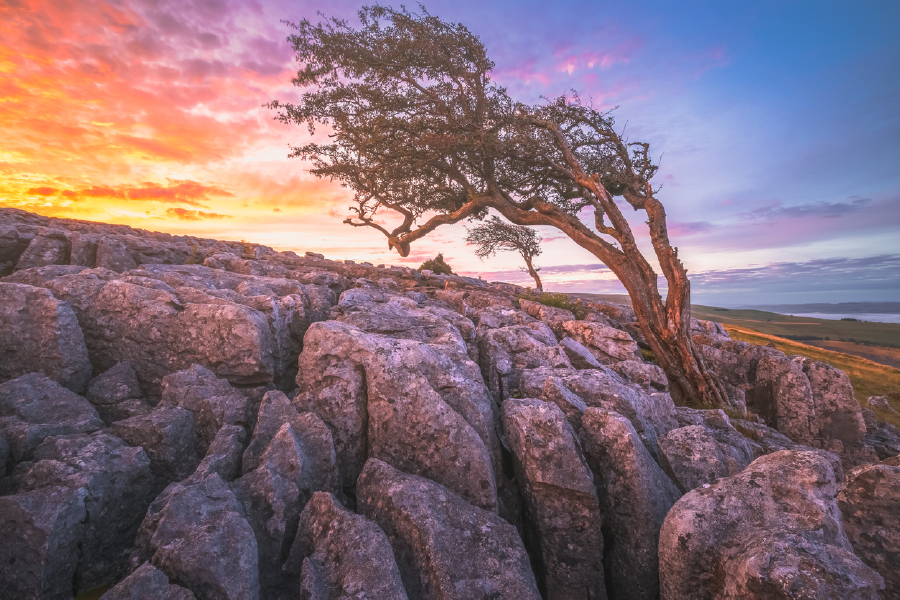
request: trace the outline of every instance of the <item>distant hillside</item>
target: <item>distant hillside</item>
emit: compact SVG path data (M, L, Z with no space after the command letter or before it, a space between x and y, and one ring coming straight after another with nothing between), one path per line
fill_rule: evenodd
M900 302L849 302L845 303L819 303L745 306L740 308L753 309L776 313L789 314L818 313L834 314L849 313L863 314L867 313L900 314Z
M900 367L900 324L848 321L790 316L771 312L749 309L730 309L698 305L692 305L692 314L695 318L715 321L726 325L735 326L790 340L800 341L806 344L841 352L868 359L887 366Z

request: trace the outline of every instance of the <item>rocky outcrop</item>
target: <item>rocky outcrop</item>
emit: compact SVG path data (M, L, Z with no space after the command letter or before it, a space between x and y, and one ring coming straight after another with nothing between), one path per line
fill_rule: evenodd
M602 521L593 477L582 455L579 443L563 412L554 404L533 399L508 399L503 404L503 427L513 456L516 478L526 506L528 529L525 540L533 546L532 553L539 567L539 580L548 599L582 599L605 598Z
M359 597L403 600L407 598L388 538L375 523L344 508L333 495L326 492L316 492L303 509L285 570L295 578L294 588L298 590L301 597L323 599Z
M884 585L882 578L854 554L841 524L841 513L835 501L840 467L834 458L820 452L780 451L756 460L740 474L721 479L717 483L691 491L673 506L663 524L659 544L661 597L672 599L739 598L785 598L801 596L813 598L876 598Z
M168 600L194 600L195 596L189 590L169 582L168 577L149 563L145 563L126 578L100 597L100 600L142 600L150 598L158 598Z
M666 472L684 493L703 485L714 483L718 479L739 473L756 458L751 442L733 427L728 417L720 410L703 411L679 408L680 421L693 423L670 431L658 439L660 464Z
M73 584L78 562L78 545L82 538L86 516L85 504L86 489L55 486L13 495L0 496L0 520L4 534L0 539L0 576L5 594L12 598L65 600L72 597Z
M115 584L106 597L247 598L486 598L875 597L884 574L888 597L895 592L894 483L900 438L885 400L860 411L845 375L825 365L733 339L716 323L691 319L694 347L721 381L739 414L675 407L663 372L639 355L646 342L631 308L607 303L580 303L575 313L537 303L518 286L391 266L328 260L318 253L278 252L260 245L171 235L0 209L0 370L0 592L2 597L59 598ZM883 461L851 472L835 505L841 468Z
M675 416L675 406L670 396L663 393L650 393L636 386L629 385L611 370L571 370L540 368L522 372L520 384L520 394L524 397L540 397L548 378L556 377L565 388L583 400L586 406L602 408L616 412L629 419L637 432L654 457L658 456L657 438L678 426Z
M574 320L565 322L561 326L564 332L587 348L601 364L609 365L616 362L628 360L635 360L640 358L640 351L638 346L628 333L601 323Z
M106 423L111 423L136 416L142 416L148 414L152 408L143 399L143 394L133 368L130 363L122 361L89 382L86 397L96 409Z
M92 369L83 335L74 313L69 305L56 299L48 290L22 284L0 282L0 330L3 334L0 338L0 382L16 378L27 373L38 371L75 392L82 392L90 378Z
M249 398L231 386L225 379L221 379L207 369L195 364L189 369L166 376L162 381L162 396L157 408L178 407L193 413L198 440L199 451L204 454L220 429L227 425L235 425L248 428L251 418Z
M12 460L18 462L29 459L34 450L46 437L80 433L89 433L101 429L104 425L97 412L85 399L39 373L30 373L0 384L0 434L8 443Z
M378 459L369 459L357 483L359 512L376 523L386 534L391 544L405 590L410 598L437 599L515 598L523 600L536 600L540 598L525 549L514 527L490 512L472 505L443 486L421 477L403 473Z
M858 467L848 472L846 483L837 495L837 502L840 509L845 531L856 554L869 566L877 571L885 580L884 598L900 598L900 466L884 464L875 464Z
M17 494L26 497L17 503L15 495L6 498L21 507L23 502L52 499L58 510L73 511L81 516L78 526L71 522L57 526L73 526L78 549L74 573L69 573L67 592L83 592L117 581L125 572L129 552L146 509L152 499L153 485L149 459L142 449L127 446L123 440L98 432L93 434L79 434L48 438L38 446L31 461L18 464L12 476ZM44 548L42 567L53 569L53 563L70 560L58 554L67 550L55 545ZM16 569L15 579L21 575L25 565L16 566L17 559L8 564ZM2 544L15 544L23 540L3 539ZM19 521L18 525L28 527L27 523ZM14 558L14 553L0 552ZM61 492L61 488L69 489L69 493ZM45 493L35 494L41 490L49 490Z
M594 475L604 527L605 567L607 571L611 600L651 600L659 597L659 563L657 550L660 529L669 510L682 494L652 458L628 419L617 413L598 408L589 408L585 413L580 437L585 456Z
M497 503L497 488L493 471L499 455L491 400L474 364L426 343L364 332L354 326L338 322L313 323L306 335L297 382L302 392L293 400L298 409L315 413L331 429L344 486L352 487L366 460L375 457L405 471L427 477L444 485L477 506L494 509Z
M513 325L491 329L480 328L477 334L482 374L495 400L499 402L511 396L520 386L519 381L524 370L542 367L571 369L572 365L562 347L558 345L556 338L547 325L541 322L532 322L521 325Z
M340 479L330 432L318 417L311 413L298 414L280 392L268 392L263 402L268 409L258 423L253 441L257 442L268 437L265 449L258 457L253 452L253 442L244 454L244 475L233 483L232 488L243 505L256 537L260 560L260 582L265 595L270 597L281 584L280 568L286 559L295 534L300 512L316 490L340 494ZM277 422L272 407L280 396L283 409L295 411L293 415L284 414L284 418L274 435L267 434L270 426Z
M151 469L161 488L173 481L179 481L192 474L200 461L194 415L190 411L177 407L158 407L145 416L138 416L115 422L110 429L112 433L133 446L143 448L151 460Z
M184 482L171 484L150 506L139 530L132 559L136 565L148 561L173 581L194 593L199 598L221 598L231 600L255 600L259 598L259 564L256 541L253 530L247 522L242 505L216 473L202 478L190 478Z

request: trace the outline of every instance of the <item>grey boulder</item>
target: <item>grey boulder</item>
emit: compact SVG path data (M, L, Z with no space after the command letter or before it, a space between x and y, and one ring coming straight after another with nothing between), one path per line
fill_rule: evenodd
M502 406L503 427L510 446L516 477L528 514L526 539L536 547L534 553L540 556L540 579L548 599L587 600L606 597L604 581L602 519L593 477L582 455L579 443L563 412L554 404L533 399L507 399Z
M9 442L11 458L16 462L28 459L35 448L48 436L93 432L104 427L104 423L88 401L39 373L30 373L0 384L0 434Z
M195 596L189 590L171 583L164 573L155 568L149 563L145 563L127 577L101 596L99 600L146 600L151 598L163 600L194 600Z
M495 598L514 598L518 600L536 600L540 598L526 552L515 528L495 514L472 505L443 486L424 478L404 473L377 459L369 459L357 483L359 513L377 524L386 534L391 544L405 590L411 598L454 600L471 600Z
M195 364L191 368L168 375L162 379L162 396L157 408L170 407L180 407L194 414L200 452L205 453L214 439L218 430L227 425L236 425L247 428L251 420L250 402L247 396L231 386L227 380L218 378L212 371Z
M604 527L604 546L607 575L610 580L611 600L653 600L660 596L658 546L660 530L668 512L682 494L653 459L628 419L617 413L597 408L589 408L584 415L580 438L586 459L594 475Z
M299 580L300 596L318 600L337 600L341 598L369 598L373 600L403 600L407 598L389 540L383 531L373 522L344 508L333 495L325 492L315 492L303 510L285 570Z
M444 346L364 332L349 324L330 321L312 324L306 336L297 382L301 392L292 400L299 410L315 413L331 430L344 487L352 488L367 458L376 457L404 470L432 478L478 506L493 509L498 505L494 465L499 469L499 444L494 426L493 404L476 366L460 352L448 352Z
M884 464L874 464L854 468L847 475L847 480L836 499L841 512L845 531L856 554L864 562L882 575L885 581L884 598L900 598L900 466Z
M112 423L111 432L133 446L143 447L151 462L151 468L161 489L173 481L179 481L192 474L200 461L193 414L189 411L178 407L158 407L145 416L138 416Z
M27 471L20 468L14 476L20 494L46 488L66 487L82 495L85 514L79 544L78 563L71 589L82 592L116 582L125 572L131 547L145 511L153 496L153 479L150 469L150 462L143 449L127 446L121 439L99 432L90 435L80 434L46 439L34 452L33 463Z
M877 598L884 585L883 579L854 554L841 523L841 513L835 501L840 466L833 455L817 451L780 451L758 459L742 472L686 494L670 510L662 527L659 545L661 593L666 599L759 598Z
M0 382L16 378L26 373L40 371L63 386L76 392L82 392L90 378L92 369L83 334L73 311L68 303L57 300L49 290L22 284L0 282L0 377Z
M138 533L132 558L133 564L141 564L148 561L173 581L193 592L199 599L258 600L259 594L257 543L252 529L247 521L242 507L228 487L216 473L204 477L190 478L183 482L171 484L150 506Z
M86 397L97 410L101 417L108 423L147 413L151 407L143 401L143 394L135 372L130 362L124 361L118 363L108 370L91 380L87 388Z

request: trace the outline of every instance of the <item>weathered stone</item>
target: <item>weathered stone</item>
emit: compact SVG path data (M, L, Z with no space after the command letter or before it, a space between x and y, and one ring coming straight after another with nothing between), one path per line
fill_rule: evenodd
M166 374L198 364L214 369L216 374L238 384L266 383L274 378L273 348L274 344L267 320L258 310L236 304L181 304L176 296L169 292L127 282L108 279L117 275L102 268L54 278L44 284L58 298L71 303L81 326L94 368L106 370L123 360L130 361L147 393L158 394L160 381Z
M876 427L868 431L863 441L874 449L881 460L900 454L900 429L888 423L881 423Z
M97 250L99 242L103 236L95 234L87 234L75 231L71 235L71 252L69 261L71 265L77 265L92 268L97 266Z
M299 523L285 571L300 579L300 596L313 599L328 600L343 598L364 598L402 600L407 598L389 540L383 531L373 522L344 508L332 494L316 491L301 513Z
M337 305L338 313L337 320L351 324L366 332L380 334L399 339L413 340L444 347L450 352L457 352L468 356L470 346L475 350L475 329L471 321L452 311L429 308L420 309L414 300L379 290L367 289L350 289L342 294ZM468 334L467 339L463 337L460 327Z
M377 459L369 459L357 483L359 512L376 523L386 534L391 544L405 590L410 598L461 600L496 598L513 598L520 600L540 598L526 552L515 528L491 512L473 506L443 486L427 479L404 473Z
M291 542L295 534L300 513L305 504L317 488L314 473L299 436L289 423L284 423L270 441L255 470L248 472L231 484L236 496L245 508L247 519L255 534L259 553L260 567L260 586L264 596L271 596L280 583L281 566L287 557Z
M586 304L590 309L595 310L620 323L628 323L635 322L637 319L633 309L627 305L603 301L591 301Z
M121 439L98 432L91 435L79 434L46 439L34 452L34 462L28 471L17 476L19 491L25 492L61 486L84 491L83 500L86 513L82 535L79 542L78 564L71 590L82 592L116 582L124 575L128 562L128 555L146 508L152 500L153 482L149 460L143 449L127 446Z
M606 365L625 360L634 360L640 358L640 351L638 346L632 338L625 332L596 322L578 321L566 321L561 326L562 331L586 347L600 363Z
M68 232L59 229L41 228L38 233L30 242L27 248L20 257L16 265L16 270L20 270L49 265L61 265L68 264L71 247Z
M557 307L547 306L537 302L521 299L519 303L522 310L531 316L546 323L560 340L565 334L563 327L563 323L576 320L575 316L571 311Z
M0 436L0 479L6 476L7 470L7 465L9 461L10 453L10 448L8 443L4 437Z
M477 330L497 329L498 328L530 324L538 321L526 313L509 307L505 308L491 306L474 311L472 318Z
M573 339L568 337L564 337L559 344L569 359L573 367L577 369L596 369L600 368L600 364L590 351L581 344Z
M136 565L148 561L171 580L188 589L201 599L218 598L230 600L257 600L259 596L257 545L253 530L247 522L242 507L228 487L217 474L213 473L201 478L190 478L183 482L171 484L151 505L138 533L132 559Z
M214 373L199 365L194 365L189 369L168 375L162 381L162 397L158 407L178 406L193 413L199 444L199 452L206 453L218 430L227 425L238 425L246 428L251 417L248 398L230 385L227 380L216 377Z
M149 413L152 407L143 401L143 395L136 374L130 363L122 361L89 382L86 397L96 409L106 423L110 423Z
M376 457L406 471L423 475L443 484L476 505L493 509L497 501L494 464L499 465L499 445L494 428L493 405L476 366L459 353L450 353L425 343L363 332L348 324L330 321L312 324L307 334L297 382L302 392L293 400L298 409L315 413L331 429L344 486L352 487L367 458Z
M546 324L538 321L521 325L511 326L495 329L479 329L478 338L480 366L485 381L494 398L498 402L511 396L519 387L519 380L523 371L540 367L561 368L571 369L572 365L563 349L559 346L553 333Z
M85 399L39 373L30 373L0 384L0 433L9 443L12 457L16 462L27 459L36 446L47 436L94 432L104 426L96 410Z
M196 469L195 475L201 478L215 472L224 482L230 482L240 476L242 457L244 450L243 441L246 437L246 433L243 427L234 425L229 426L225 425L218 431L205 456Z
M138 416L112 423L111 432L133 446L143 447L151 462L151 469L161 489L173 481L179 481L192 474L200 461L197 449L197 438L194 423L194 415L190 411L177 407L158 407L146 416Z
M884 598L900 598L900 466L892 466L885 464L858 466L848 473L846 483L837 496L837 503L841 511L844 529L856 555L869 566L878 571L885 581Z
M779 432L765 425L739 419L730 419L732 426L750 441L755 458L781 450L808 450L808 447L797 444Z
M861 408L861 413L866 430L867 434L872 430L877 429L878 423L877 416L873 410L865 408Z
M21 233L13 226L0 224L0 278L10 274L24 251L26 250L34 236Z
M800 361L776 356L766 356L759 360L756 370L756 386L747 399L748 408L760 415L766 423L796 442L810 446L820 437L819 424L813 403L811 385Z
M114 405L129 399L140 399L143 395L136 374L131 364L126 361L122 361L97 377L91 380L88 386L86 397L95 407L99 405Z
M523 371L519 391L523 397L537 397L542 394L544 385L549 377L557 376L564 387L580 397L588 407L593 406L617 412L630 420L644 443L654 457L658 456L657 437L679 426L675 418L675 407L670 395L663 393L649 393L626 383L616 374L604 367L600 370L568 370L543 368Z
M155 568L149 563L145 563L126 578L100 597L100 600L147 600L153 598L163 600L194 600L195 596L189 590L171 583L164 573Z
M576 434L580 429L582 424L582 419L587 407L583 400L578 396L570 391L564 385L558 377L548 377L544 384L541 395L541 399L553 403L563 412Z
M98 242L96 253L96 267L106 268L119 273L137 268L137 263L131 255L122 240L116 237L108 236L104 236Z
M43 488L28 492L0 497L0 529L4 533L0 538L0 579L5 597L27 600L64 600L72 598L74 577L79 555L78 545L81 540L87 515L84 504L87 493L86 489L57 486Z
M648 390L657 391L668 391L668 381L663 370L659 366L651 364L645 363L639 360L627 360L611 364L610 368L621 376L626 380L638 385Z
M66 303L58 301L48 290L22 284L0 282L0 377L0 382L15 378L30 372L41 372L62 385L76 392L83 391L90 377L92 369L83 335L72 308Z
M666 472L684 493L703 485L713 483L720 478L739 473L754 460L753 449L744 437L731 427L719 429L708 428L701 425L691 425L673 430L658 438L660 464Z
M722 479L708 487L696 489L683 496L668 513L661 531L659 544L661 596L668 599L757 598L877 598L883 579L854 555L841 524L841 514L834 499L837 489L836 461L824 452L781 451L758 459L740 474Z
M659 597L659 570L657 549L660 529L669 510L682 494L652 458L628 419L617 413L597 408L589 408L585 413L580 438L585 457L594 475L604 526L604 540L605 560L611 600L653 600Z
M603 551L602 520L592 474L581 453L581 448L563 412L553 404L533 399L507 399L502 406L503 427L512 453L516 478L528 512L526 535L540 566L540 581L548 599L582 599L605 598Z
M852 387L846 373L830 365L808 359L803 362L803 370L809 379L820 433L823 438L832 438L841 441L845 447L861 443L866 431L859 405L854 396Z

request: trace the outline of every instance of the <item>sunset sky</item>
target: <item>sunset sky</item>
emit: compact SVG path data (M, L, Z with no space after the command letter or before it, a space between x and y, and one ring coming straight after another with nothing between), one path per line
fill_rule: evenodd
M574 89L603 107L620 106L616 114L631 138L649 141L654 156L663 158L655 181L669 216L672 239L691 272L695 302L725 306L803 302L900 300L900 3L895 0L732 2L565 2L443 0L425 3L430 13L461 23L480 36L497 65L493 76L516 98L530 103ZM416 245L407 260L390 253L380 232L343 226L349 193L309 175L303 162L287 159L288 145L309 139L305 129L277 124L263 102L299 98L289 79L296 69L283 20L316 19L316 12L353 19L361 3L341 1L0 0L0 204L55 216L123 223L146 229L258 242L282 249L323 252L327 257L417 266L440 251L458 273L528 284L517 257L508 253L481 263L463 241L463 225L441 229ZM543 230L542 277L550 290L618 293L623 289L593 256L552 230Z

